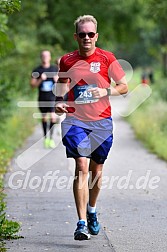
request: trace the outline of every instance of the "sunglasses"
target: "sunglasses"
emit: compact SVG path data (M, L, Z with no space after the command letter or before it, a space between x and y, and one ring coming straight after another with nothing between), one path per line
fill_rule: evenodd
M87 33L81 32L76 35L80 36L78 37L82 39L87 37L86 36L87 34L89 38L94 38L94 37L96 33L92 32Z

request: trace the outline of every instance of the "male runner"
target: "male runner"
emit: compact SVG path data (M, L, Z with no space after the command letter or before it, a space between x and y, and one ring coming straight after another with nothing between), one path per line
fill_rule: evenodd
M57 84L56 99L56 105L55 109L56 113L67 113L66 119L62 123L62 129L63 143L66 147L66 151L67 157L71 157L75 159L75 177L73 187L74 195L78 217L77 227L74 233L74 240L85 240L90 239L90 234L95 235L99 234L100 225L97 218L96 202L100 191L100 185L102 177L102 173L103 165L107 157L112 144L113 136L113 130L111 114L111 108L109 100L109 96L115 96L127 93L128 90L124 72L113 53L101 49L95 46L98 38L97 27L97 21L92 15L85 15L77 18L75 22L75 30L74 38L78 44L78 50L67 54L62 57L60 63L60 68L59 79ZM67 102L63 101L67 86L67 82L69 86L69 91L67 97ZM111 85L111 77L115 82L114 88ZM88 173L90 182L94 181L95 183L88 183ZM89 185L93 185L91 188Z

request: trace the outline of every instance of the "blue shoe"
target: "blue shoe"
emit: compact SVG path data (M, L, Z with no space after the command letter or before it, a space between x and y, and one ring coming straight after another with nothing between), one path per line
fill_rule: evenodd
M85 222L84 221L80 221L77 223L77 227L74 233L74 239L77 240L86 240L90 239L90 234L88 230L87 226L85 226Z
M100 229L100 225L97 219L96 211L95 213L91 213L87 212L87 216L88 228L90 232L92 235L96 235L98 234Z

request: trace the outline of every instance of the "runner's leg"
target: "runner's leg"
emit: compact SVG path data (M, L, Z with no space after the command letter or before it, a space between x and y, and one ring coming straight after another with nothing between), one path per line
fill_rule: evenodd
M46 113L42 113L42 124L43 132L45 139L47 136L47 114Z
M103 164L98 164L94 161L91 158L89 168L90 173L89 182L89 204L91 207L95 207L96 206L96 202L99 194L101 185L102 175Z
M76 166L75 173L75 177L73 185L73 190L76 206L79 219L87 220L86 219L87 206L88 198L88 192L89 194L88 187L88 162L86 157L77 157L79 158L75 158Z
M50 136L51 140L54 132L54 126L56 122L57 118L56 119L56 114L53 112L51 112L50 115L50 123L49 128L50 132Z

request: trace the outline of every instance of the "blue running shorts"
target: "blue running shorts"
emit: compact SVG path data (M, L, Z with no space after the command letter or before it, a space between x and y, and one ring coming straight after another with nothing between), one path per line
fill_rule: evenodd
M95 121L81 121L71 116L69 116L63 121L61 125L62 129L62 140L65 147L66 145L66 154L68 158L86 157L90 158L94 161L99 164L103 164L107 157L113 142L113 127L112 118L106 118L101 120Z

